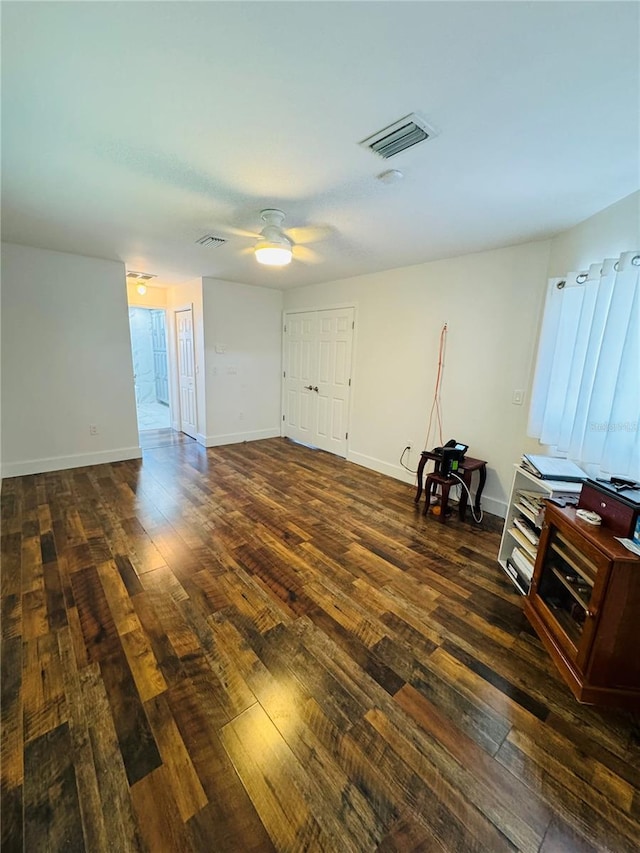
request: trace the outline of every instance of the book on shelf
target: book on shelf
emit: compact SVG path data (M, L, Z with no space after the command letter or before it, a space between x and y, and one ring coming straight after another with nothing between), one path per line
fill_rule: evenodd
M509 575L522 594L527 594L530 586L530 583L523 578L517 569L511 558L507 558L506 563L506 570Z
M523 551L527 553L532 560L535 560L536 554L536 546L515 526L509 529L511 535L515 540Z
M582 483L589 476L574 463L566 459L542 455L528 454L523 454L521 464L524 469L539 479L566 482Z
M521 502L516 502L514 505L516 510L522 516L528 519L534 527L541 528L541 523L537 513L532 510Z
M517 494L517 501L530 515L530 520L538 527L542 526L544 514L544 503L543 501L545 496L538 493L534 493L522 491Z
M520 518L515 517L514 520L514 524L535 547L537 547L539 540L539 536L531 526Z
M510 558L522 576L529 582L530 582L533 576L534 568L534 564L527 555L521 549L516 546L513 550Z

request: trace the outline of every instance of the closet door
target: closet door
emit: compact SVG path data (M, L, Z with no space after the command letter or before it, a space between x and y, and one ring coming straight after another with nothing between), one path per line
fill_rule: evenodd
M284 435L307 444L346 457L347 448L348 422L354 312L353 308L287 314L285 318L284 341Z
M284 328L284 364L284 435L295 440L308 444L313 444L315 416L315 394L312 379L317 369L317 318L315 312L287 315Z

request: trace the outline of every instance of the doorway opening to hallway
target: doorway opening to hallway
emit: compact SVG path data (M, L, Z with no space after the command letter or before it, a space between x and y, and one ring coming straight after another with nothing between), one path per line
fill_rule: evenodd
M165 310L129 306L129 313L138 429L140 433L150 430L167 429L171 428L171 410L170 406L167 352L167 335Z

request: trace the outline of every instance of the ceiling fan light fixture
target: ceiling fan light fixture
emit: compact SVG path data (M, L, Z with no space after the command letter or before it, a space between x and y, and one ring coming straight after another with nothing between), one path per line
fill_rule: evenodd
M283 232L281 226L286 214L279 210L270 208L261 211L261 217L266 224L262 230L260 238L254 247L254 254L257 262L264 265L280 267L288 265L292 258L292 243Z
M286 266L291 262L292 256L291 246L278 242L277 243L265 240L261 240L256 245L254 252L257 262L263 265L272 266Z

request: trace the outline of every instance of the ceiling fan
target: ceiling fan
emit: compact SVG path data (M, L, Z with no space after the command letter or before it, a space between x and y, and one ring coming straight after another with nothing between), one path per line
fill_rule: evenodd
M249 237L255 240L255 245L244 250L243 253L254 255L258 263L269 266L280 267L288 265L292 259L310 263L318 263L322 259L304 244L318 241L327 236L329 229L318 227L299 227L285 230L282 226L286 214L281 210L273 208L267 208L260 212L261 219L265 224L261 231L257 233L231 228L226 229L231 233L245 237Z

